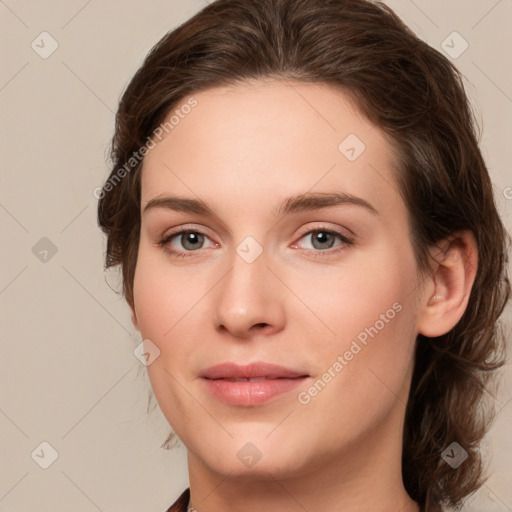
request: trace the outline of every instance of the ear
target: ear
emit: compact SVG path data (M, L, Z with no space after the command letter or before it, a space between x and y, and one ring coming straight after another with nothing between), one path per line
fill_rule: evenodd
M447 333L456 325L465 312L475 278L478 264L478 250L473 234L467 230L456 234L448 240L444 240L436 246L431 282L426 286L419 312L417 329L420 334L429 337L437 337Z

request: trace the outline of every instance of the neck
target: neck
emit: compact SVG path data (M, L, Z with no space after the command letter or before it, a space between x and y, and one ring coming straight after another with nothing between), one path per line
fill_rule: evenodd
M403 417L403 407L392 413L390 418L373 433L367 433L349 449L320 456L300 472L295 470L292 476L270 471L251 472L245 475L223 475L215 472L193 453L188 452L188 460L191 496L191 504L197 512L225 512L230 511L259 512L263 510L298 512L309 510L356 512L385 512L392 510L403 512L419 512L421 507L408 496L403 484L401 470L401 456L402 428L397 428L397 418Z

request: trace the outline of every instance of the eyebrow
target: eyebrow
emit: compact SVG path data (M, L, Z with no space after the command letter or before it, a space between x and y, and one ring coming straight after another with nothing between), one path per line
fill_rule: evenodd
M310 211L328 207L347 205L360 206L376 216L380 213L367 201L359 197L343 192L321 193L312 193L308 192L287 198L282 203L279 208L272 211L275 216L284 215L306 211ZM165 196L161 197L156 197L148 201L142 212L143 214L150 210L158 208L179 212L192 213L209 217L216 217L215 212L203 201L199 199L194 199L171 196Z

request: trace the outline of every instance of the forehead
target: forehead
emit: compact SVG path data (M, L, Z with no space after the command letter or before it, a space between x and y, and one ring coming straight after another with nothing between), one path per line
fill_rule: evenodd
M260 207L278 196L317 190L342 189L351 194L365 194L379 204L400 200L393 174L395 156L385 135L361 114L346 94L325 84L316 84L268 80L209 89L183 99L166 118L174 113L173 126L144 158L142 181L142 206L151 198L167 193L208 197L221 197L223 192L245 204ZM195 103L194 108L185 108L191 97Z

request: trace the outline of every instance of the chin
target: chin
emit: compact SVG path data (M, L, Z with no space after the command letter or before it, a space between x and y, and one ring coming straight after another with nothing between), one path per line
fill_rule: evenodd
M264 436L237 436L220 443L218 438L209 440L204 438L197 444L191 440L190 451L214 472L231 478L271 480L275 478L283 479L290 478L306 472L311 462L303 449L303 443L296 443L290 442L284 443L280 440L264 439L268 434L268 430ZM188 443L184 444L188 447Z

